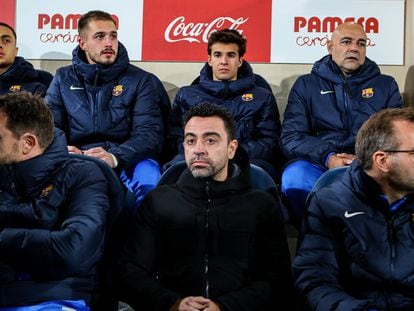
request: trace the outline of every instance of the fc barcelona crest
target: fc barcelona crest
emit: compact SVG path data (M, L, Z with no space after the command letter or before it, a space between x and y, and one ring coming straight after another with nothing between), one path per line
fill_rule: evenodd
M242 96L242 100L245 101L252 101L253 99L253 94L249 93L247 94L243 94Z
M118 96L122 94L123 90L123 85L118 85L114 86L112 93L113 96Z
M21 85L12 85L9 89L10 92L20 92L21 90Z
M363 89L362 92L362 97L365 98L369 98L373 97L374 93L373 88L365 88L367 89Z

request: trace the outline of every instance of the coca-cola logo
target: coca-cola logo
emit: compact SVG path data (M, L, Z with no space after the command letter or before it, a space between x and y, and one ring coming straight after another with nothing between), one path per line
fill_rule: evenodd
M210 35L213 32L223 28L227 28L237 30L242 34L243 30L239 29L240 26L248 21L249 18L239 17L240 18L224 17L216 17L213 21L205 23L203 22L196 23L188 22L187 24L184 16L179 16L170 22L166 29L164 33L164 37L167 42L177 42L181 41L196 42L207 42Z

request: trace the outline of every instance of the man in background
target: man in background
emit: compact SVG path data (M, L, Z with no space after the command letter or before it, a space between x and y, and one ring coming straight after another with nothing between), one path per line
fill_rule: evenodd
M55 125L66 133L70 152L99 158L118 171L124 184L135 196L137 205L149 190L155 186L160 176L160 168L156 160L162 148L164 131L160 105L160 84L158 78L147 72L130 64L126 48L118 40L118 32L116 22L110 14L100 11L89 11L78 20L79 44L74 50L72 65L58 69L55 77L47 93L46 99L53 113Z
M281 148L285 155L291 162L287 165L282 174L282 192L285 197L291 210L294 221L300 223L304 211L305 201L307 196L317 179L327 170L340 166L349 165L355 158L354 144L357 132L363 123L374 113L385 108L402 107L402 100L396 82L392 77L381 74L380 70L376 63L366 57L367 36L363 28L358 23L345 23L338 26L332 34L327 46L329 54L314 64L312 72L298 78L291 90L285 112L280 141Z
M48 87L53 77L50 73L34 69L32 65L22 57L17 56L18 50L16 43L17 39L15 30L6 23L0 22L0 95L5 93L26 91L34 94L37 93L45 96Z

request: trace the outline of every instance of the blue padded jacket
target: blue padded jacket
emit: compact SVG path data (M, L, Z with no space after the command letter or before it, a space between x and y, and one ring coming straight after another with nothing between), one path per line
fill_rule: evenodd
M100 146L117 157L120 167L131 167L145 158L156 158L161 149L163 140L163 122L159 105L160 97L157 91L157 81L152 74L129 64L129 58L125 47L119 42L118 56L113 65L109 66L87 63L84 51L77 47L73 52L73 64L69 66L58 69L54 78L47 92L46 99L53 113L55 126L63 130L66 134L69 145L73 145L81 149L87 149Z
M363 123L374 113L385 108L391 108L402 107L403 103L396 82L392 77L381 74L377 64L367 58L365 62L358 72L349 76L345 79L329 54L315 63L311 72L298 78L291 90L285 112L280 141L281 148L287 159L302 158L318 164L323 165L328 154L332 152L339 153L343 152L353 154L356 134Z
M0 95L12 92L17 92L26 91L34 94L37 93L41 94L44 96L49 85L42 83L38 73L31 63L30 63L21 57L16 57L14 62L12 66L6 71L0 75Z
M233 81L216 81L212 80L212 71L210 66L206 63L200 73L200 83L192 86L182 87L177 94L172 108L170 122L170 132L169 137L174 141L176 145L181 145L183 133L182 126L183 118L185 114L191 107L204 102L209 102L224 106L233 114L236 122L236 137L239 142L248 153L251 160L258 159L264 160L270 163L274 163L278 152L280 152L278 142L280 134L280 118L276 101L272 93L261 87L256 86L254 82L255 78L251 66L244 60L242 65L238 72L238 79Z
M414 256L414 218L414 203L412 194L407 197L395 212L390 212L390 206L383 195L379 185L365 173L356 159L345 172L342 179L316 192L311 196L302 229L303 235L293 265L299 295L304 296L311 310L354 311L373 309L371 310L414 310L414 266L411 261Z
M107 195L107 182L99 169L92 163L86 163L69 157L64 133L58 130L54 142L40 155L21 162L0 166L0 307L36 304L44 301L68 299L73 300L82 299L90 303L92 292L96 284L96 266L102 255L107 211L109 207Z

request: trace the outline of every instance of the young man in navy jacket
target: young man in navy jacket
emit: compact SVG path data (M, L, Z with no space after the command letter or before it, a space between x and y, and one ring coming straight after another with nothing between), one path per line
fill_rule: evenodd
M156 160L162 147L164 131L160 106L162 86L154 75L130 64L127 50L118 40L118 32L116 22L110 14L100 11L89 11L78 20L79 44L74 50L72 65L58 69L45 98L53 112L55 125L66 133L70 152L87 155L101 159L119 172L121 179L129 190L135 193L137 205L147 192L154 187L160 176L159 166Z

